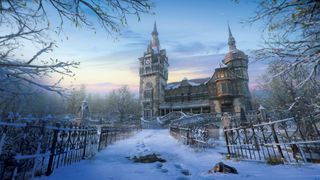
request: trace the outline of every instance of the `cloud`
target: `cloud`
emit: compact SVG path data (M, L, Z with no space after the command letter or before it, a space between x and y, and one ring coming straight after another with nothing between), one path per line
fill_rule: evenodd
M130 29L125 29L127 30L122 31L121 37L124 39L129 39L140 40L144 40L145 38L145 36L139 33L135 32L134 31Z
M207 55L203 55L186 57L176 58L170 58L169 56L169 60L170 68L173 70L185 69L190 68L199 68L204 70L207 69L213 69L219 66L219 64L223 58L224 56L224 54L211 54Z
M125 48L133 48L135 49L139 47L146 47L150 41L150 36L146 36L146 35L135 32L129 29L127 29L122 32L122 37L121 35L120 41L124 41L127 43L123 44Z
M98 83L87 83L74 85L75 88L79 88L81 85L85 85L86 89L86 91L90 93L105 94L109 93L114 90L121 88L123 86L127 85L131 91L132 92L135 94L138 94L139 90L139 85L133 84L123 84L119 83L105 82L102 82Z
M191 42L193 43L183 44L176 44L173 48L172 50L175 52L186 53L192 52L196 52L204 50L207 46L206 47L203 43L199 42Z
M171 41L168 42L164 42L166 43L167 51L171 53L170 54L175 56L176 57L186 57L203 55L214 54L218 54L227 47L225 42L210 42L194 41L187 43L179 43Z

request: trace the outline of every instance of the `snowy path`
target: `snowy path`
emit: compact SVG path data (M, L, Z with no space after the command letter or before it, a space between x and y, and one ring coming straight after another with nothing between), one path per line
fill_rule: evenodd
M244 178L248 179L271 179L299 179L320 179L320 165L294 166L283 165L271 166L265 164L253 162L238 162L231 160L226 160L216 151L224 151L224 149L217 150L217 149L204 150L200 152L195 152L195 150L183 145L170 136L168 130L145 130L126 140L119 141L97 154L94 159L82 161L71 166L56 169L52 175L48 177L43 177L40 179L54 179L61 180L65 179L84 180L94 179L101 180L111 179L116 180L120 179L127 180L171 179L175 180L194 179L240 179ZM157 162L148 164L134 163L125 158L129 156L148 154L153 152L162 155L160 156L168 161L162 164ZM236 168L239 173L238 175L226 174L207 174L207 171L213 167L218 161L222 161ZM191 175L185 175L181 172L191 172Z

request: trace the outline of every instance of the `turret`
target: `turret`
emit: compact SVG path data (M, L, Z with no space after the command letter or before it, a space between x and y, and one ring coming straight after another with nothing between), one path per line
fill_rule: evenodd
M248 56L242 51L237 49L236 45L236 41L232 34L230 26L228 24L228 36L229 34L228 40L229 52L225 55L223 63L228 67L229 72L230 71L232 78L233 76L232 85L234 90L234 94L238 97L234 99L233 105L235 109L233 110L236 112L240 112L240 109L243 108L246 110L251 109L251 105L250 98L251 97L248 85L249 80L248 73Z
M234 37L233 36L229 24L228 26L228 35L229 33L228 41L229 51L225 56L224 60L224 64L225 64L230 67L231 66L243 66L247 67L248 57L245 53L240 50L239 51L236 47L236 42ZM242 63L235 63L235 61L245 61Z

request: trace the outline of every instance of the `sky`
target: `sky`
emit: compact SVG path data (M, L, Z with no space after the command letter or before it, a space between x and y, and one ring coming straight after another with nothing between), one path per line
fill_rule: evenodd
M106 93L123 85L128 85L132 91L138 92L139 84L139 66L138 58L142 56L145 51L150 40L154 22L156 21L159 34L161 48L166 49L169 60L169 78L168 82L179 81L185 77L189 79L195 78L208 77L212 76L215 68L219 67L219 64L228 50L227 43L228 36L227 25L229 23L237 44L237 48L249 54L250 51L258 48L262 45L261 33L261 29L258 24L250 25L245 25L240 22L253 15L257 5L255 1L241 1L237 3L231 0L153 0L155 5L153 9L154 14L150 15L143 14L139 22L135 16L128 16L128 26L122 28L121 36L116 40L112 37L108 36L104 30L97 27L96 33L86 28L79 28L69 25L65 25L63 32L59 35L56 49L48 55L63 60L74 60L80 62L80 66L75 72L76 74L75 79L67 79L63 81L63 85L67 87L71 85L76 87L82 84L86 85L87 91L94 93ZM262 63L249 63L250 88L256 87L256 80L259 75L264 72L266 66Z

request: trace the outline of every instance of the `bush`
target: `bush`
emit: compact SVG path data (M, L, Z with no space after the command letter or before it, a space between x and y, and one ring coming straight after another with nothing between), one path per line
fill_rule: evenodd
M267 159L267 163L270 165L275 165L284 164L284 162L282 158L276 157L269 157L271 158Z

